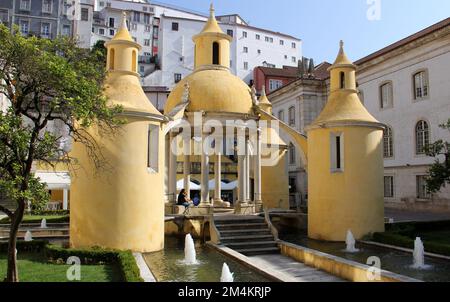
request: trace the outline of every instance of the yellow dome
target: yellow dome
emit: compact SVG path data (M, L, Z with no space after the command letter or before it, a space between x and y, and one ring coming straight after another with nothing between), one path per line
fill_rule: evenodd
M169 114L182 100L185 89L186 82L189 87L189 104L186 111L193 112L198 112L202 111L209 112L232 113L251 114L253 105L251 94L251 89L240 79L232 74L226 69L208 69L196 71L179 82L170 94L165 107L165 114Z

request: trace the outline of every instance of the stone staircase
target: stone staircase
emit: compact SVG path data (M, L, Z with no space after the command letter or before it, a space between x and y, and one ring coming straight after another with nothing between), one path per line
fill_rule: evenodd
M57 240L69 240L69 223L54 223L56 224L49 223L46 229L40 228L40 224L29 224L25 223L20 226L18 233L18 239L23 240L27 231L31 231L33 239L38 240L48 240L52 241ZM9 225L3 223L0 227L0 241L7 241L9 237Z
M265 218L254 216L240 216L235 215L231 216L215 217L215 224L218 231L219 231L221 244L238 252L247 256L270 254L279 254L279 249L274 237L264 219Z

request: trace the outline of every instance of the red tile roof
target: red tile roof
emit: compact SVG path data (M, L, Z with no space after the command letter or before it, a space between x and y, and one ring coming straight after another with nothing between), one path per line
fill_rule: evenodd
M360 65L378 57L390 52L407 44L419 39L436 31L446 27L446 26L450 26L450 17L446 19L435 24L416 33L403 39L396 42L386 47L367 56L355 62L356 65Z

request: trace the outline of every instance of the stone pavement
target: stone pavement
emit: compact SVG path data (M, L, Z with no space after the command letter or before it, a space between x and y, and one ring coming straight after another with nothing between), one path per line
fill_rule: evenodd
M385 208L385 217L394 218L394 222L415 221L431 221L450 220L450 213L448 212L438 213L440 212L434 212L414 211L401 209Z
M340 278L306 265L298 262L286 256L281 255L277 254L278 255L265 255L253 256L249 257L253 263L258 265L260 267L264 267L276 272L284 276L284 280L291 282L346 282L346 280Z

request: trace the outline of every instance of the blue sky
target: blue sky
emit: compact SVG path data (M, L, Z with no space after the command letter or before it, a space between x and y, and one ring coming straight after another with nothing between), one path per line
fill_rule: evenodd
M346 46L346 51L350 59L356 60L446 18L450 16L450 0L445 0L214 0L217 15L237 13L253 26L260 27L289 34L302 39L304 56L314 58L317 63L325 60L333 61L337 53L339 40L344 39ZM159 2L175 5L204 13L208 12L210 0L159 0ZM377 1L381 2L380 20L370 21L367 17L367 11L375 6L366 3Z

